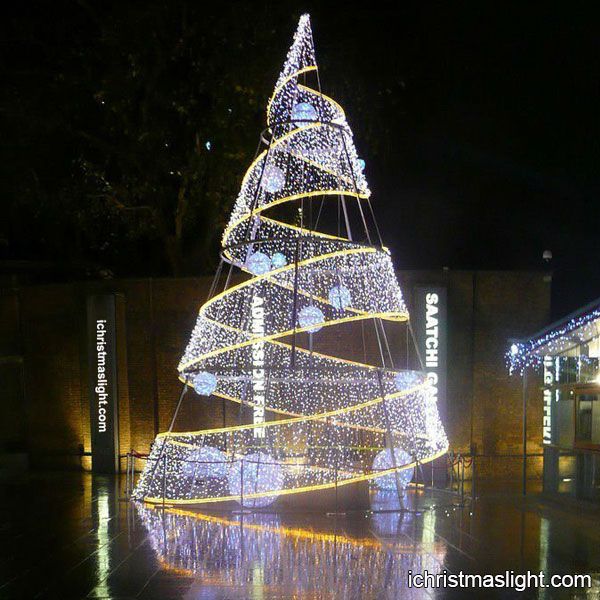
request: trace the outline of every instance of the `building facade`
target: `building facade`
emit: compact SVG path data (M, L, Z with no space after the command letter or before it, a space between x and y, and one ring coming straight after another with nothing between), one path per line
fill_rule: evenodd
M510 353L511 369L521 374L525 380L534 372L542 373L544 383L537 392L543 403L541 440L543 447L543 488L545 493L570 496L600 503L600 298L524 340L516 340L511 344Z

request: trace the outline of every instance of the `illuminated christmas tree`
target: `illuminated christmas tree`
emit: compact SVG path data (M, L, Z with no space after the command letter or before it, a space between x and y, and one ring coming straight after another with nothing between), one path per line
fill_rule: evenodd
M395 369L384 323L408 323L409 317L388 250L382 245L371 209L369 188L342 107L321 92L309 18L306 14L300 20L292 45L267 107L267 127L261 136L263 147L247 171L222 240L222 259L209 300L202 306L189 343L178 367L181 380L198 394L222 399L239 407L239 424L215 429L186 432L169 431L158 435L133 496L147 501L186 504L243 500L244 506L267 506L279 496L326 489L366 480L402 486L411 478L398 476L445 453L447 441L429 385L422 371ZM319 337L345 324L373 329L381 352L379 364L351 360L315 349ZM325 234L323 216L332 206L337 217L334 229ZM360 224L360 234L352 230L353 219Z

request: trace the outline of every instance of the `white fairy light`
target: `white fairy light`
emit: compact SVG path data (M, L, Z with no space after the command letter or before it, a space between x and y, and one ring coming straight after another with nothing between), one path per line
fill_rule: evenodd
M280 465L269 455L263 452L257 452L245 456L241 459L234 462L229 468L228 475L229 490L232 495L240 497L240 502L244 507L253 508L261 508L270 505L277 499L276 495L258 497L254 496L268 491L283 489L284 485L284 472Z
M203 480L209 478L223 478L227 477L228 469L228 463L226 454L217 448L208 446L190 449L187 459L182 461L182 466L181 471L183 475L198 480Z
M417 371L400 371L394 378L394 383L397 390L400 391L412 388L416 386L424 383L424 373Z
M579 314L547 332L524 342L512 342L506 354L509 372L521 374L529 367L536 368L542 368L544 356L560 354L573 346L572 334L577 330L581 339L589 339L596 337L598 325L600 321L600 308L596 307L586 312Z
M290 224L270 216L270 207L314 198L342 198L363 203L371 195L354 144L352 133L341 106L320 91L299 83L299 77L317 70L309 18L303 15L266 111L270 146L256 157L246 173L222 239L223 257L250 276L232 285L203 304L178 368L181 380L192 386L200 373L214 375L213 395L244 405L254 415L253 422L214 429L159 434L135 491L135 497L159 503L164 495L172 505L241 500L242 458L251 466L253 458L262 465L256 473L255 507L272 502L282 492L288 494L379 478L371 466L376 448L384 447L390 433L420 463L428 462L447 451L447 441L434 398L422 373L393 371L303 348L290 340L303 331L316 332L336 325L375 319L404 323L409 317L388 250ZM199 446L216 448L232 465L226 486L220 477L192 478L182 475L182 467ZM357 434L363 435L365 449L357 462L355 449ZM259 328L253 311L258 303L262 309ZM315 115L304 106L301 120L299 105L311 105Z

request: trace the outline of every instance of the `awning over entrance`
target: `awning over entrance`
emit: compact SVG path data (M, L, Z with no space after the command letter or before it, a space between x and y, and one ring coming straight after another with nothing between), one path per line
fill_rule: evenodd
M582 350L588 356L598 356L600 349L598 342L600 338L600 297L587 305L558 320L526 339L516 340L511 340L507 355L510 373L522 374L527 367L541 367L545 356L567 355L572 353L576 355L582 354Z

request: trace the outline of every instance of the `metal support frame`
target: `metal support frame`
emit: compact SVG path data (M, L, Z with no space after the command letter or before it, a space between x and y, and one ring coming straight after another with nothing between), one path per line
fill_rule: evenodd
M522 493L525 497L527 493L527 390L528 378L527 369L525 369L523 373L522 382L522 438L523 453L522 478Z
M395 442L391 425L383 380L383 371L387 369L385 349L390 366L394 370L394 363L383 321L377 317L374 322L377 341L381 358L381 368L376 369L382 398L382 404L386 430L386 445L390 451L399 503L403 503L403 491L398 470ZM345 196L341 195L339 199L349 241L356 246L374 247L371 237L369 224L359 196L356 178L346 143L346 129L337 123L324 122L321 114L319 120L321 125L337 128L342 142L343 151L349 166L353 182L357 205L368 243L353 241L348 209ZM308 236L300 234L296 237L293 312L293 330L291 368L295 368L298 291L299 263L302 259L303 244L310 244L314 238L313 234ZM280 127L287 122L273 123L262 133L255 156L259 154L261 142L267 146L254 196L249 207L251 213L258 207L262 181L272 148L274 127ZM256 215L253 219L249 219L244 234L244 240L231 246L246 246L245 257L249 256L255 244L260 245L264 240L256 239L260 216ZM221 261L209 295L210 300L220 279L224 261L230 265L224 288L228 288L234 266L241 266L235 262L228 260L223 251ZM163 509L165 505L166 488L167 441L165 440L153 468L152 477L160 460L163 460ZM168 430L172 431L188 387L185 383ZM336 514L338 502L338 477L340 448L338 444L336 453L335 478ZM372 223L379 242L378 248L382 246L382 240L370 201L367 201ZM423 363L411 324L407 322L407 327L413 342L418 359L422 369ZM243 514L244 510L244 459L241 457L241 489L240 500ZM425 479L421 465L414 454L412 458L416 461L416 475L420 472L425 486ZM309 204L310 218L309 231L312 230L312 200ZM243 396L240 405L240 423L245 402ZM340 227L340 212L338 207L338 231ZM524 444L526 441L526 425L524 421ZM312 334L309 343L312 351ZM223 420L225 425L225 410L223 410ZM320 80L317 89L321 93ZM463 486L464 484L464 461L463 463ZM266 136L266 132L271 133L271 137ZM194 467L194 481L196 467ZM318 81L318 70L316 74Z

